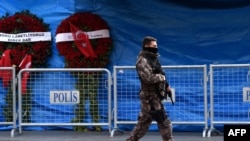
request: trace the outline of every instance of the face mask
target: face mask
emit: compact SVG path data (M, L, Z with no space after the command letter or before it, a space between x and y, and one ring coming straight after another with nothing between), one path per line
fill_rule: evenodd
M143 50L151 52L156 54L158 52L158 48L147 47L143 47Z

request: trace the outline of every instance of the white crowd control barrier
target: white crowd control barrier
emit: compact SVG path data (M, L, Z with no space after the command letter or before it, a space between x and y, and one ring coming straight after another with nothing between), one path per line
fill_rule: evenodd
M109 70L100 68L66 69L67 68L59 69L24 69L19 72L16 78L16 72L14 67L0 67L0 74L2 82L2 86L0 90L0 97L2 101L0 104L0 111L2 111L0 118L0 126L4 126L11 129L11 136L14 137L14 132L18 127L21 134L23 126L30 128L46 128L50 129L54 127L67 128L95 127L100 126L108 129L112 138L116 131L123 132L120 127L129 124L133 125L137 123L137 119L140 109L139 98L140 82L136 71L135 66L113 66L113 100L111 93L112 79ZM207 69L206 65L192 65L162 66L172 89L173 94L174 106L169 99L163 102L166 111L174 126L177 125L204 126L203 137L210 137L213 132L217 132L216 127L227 124L250 124L250 64L212 64L209 68L209 78L207 78ZM207 99L207 92L209 92L210 100ZM18 101L16 101L16 92L18 95ZM207 88L207 83L209 79L209 88ZM210 123L210 129L207 128Z
M164 101L164 105L167 113L173 124L188 125L200 126L204 126L203 137L205 137L208 129L207 100L207 69L206 65L180 65L178 66L162 66L165 72L168 80L173 92L174 105L171 104L170 100ZM135 67L136 66L114 66L113 72L114 90L114 108L113 112L114 116L114 128L111 132L111 137L113 137L116 132L124 132L119 127L119 125L127 124L136 124L139 111L140 111L140 105L139 96L140 84ZM153 122L154 125L157 122Z
M211 64L210 67L210 113L211 125L207 136L210 137L213 132L219 132L215 128L216 124L218 126L228 124L250 124L250 64Z
M91 68L79 69L75 68L67 69L66 68L60 69L54 69L50 68L46 69L37 69L33 68L31 69L23 69L18 74L18 113L19 133L22 133L22 128L34 128L39 127L51 129L53 127L58 127L73 128L77 130L84 130L87 126L98 127L102 129L106 127L111 133L111 75L109 70L100 68Z
M2 102L0 104L0 108L2 112L1 114L0 112L0 127L1 125L6 126L12 126L9 128L13 128L11 130L11 134L12 138L14 136L14 132L16 128L16 87L16 77L15 79L16 74L15 67L0 67L0 77L2 82L1 83L2 85L0 89L0 97Z

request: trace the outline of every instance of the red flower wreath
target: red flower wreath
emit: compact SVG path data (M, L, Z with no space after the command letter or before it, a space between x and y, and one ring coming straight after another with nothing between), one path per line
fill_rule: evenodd
M61 22L61 23L57 29L56 34L56 42L58 50L61 55L65 57L66 64L65 67L68 68L101 68L105 67L109 60L109 56L111 52L112 47L112 40L109 36L109 28L106 22L99 16L95 14L89 13L75 13ZM76 83L75 87L80 90L81 97L86 97L86 93L83 90L87 87L92 89L93 93L91 93L92 97L90 103L98 103L96 98L97 94L98 80L94 79L95 75L88 74L83 76L90 81L84 83L83 79L79 78ZM73 123L77 123L84 119L84 104L83 99L75 109L75 118L71 119ZM83 38L83 42L79 46L79 42L72 40L59 42L59 35L69 35L65 37L72 36L75 40L79 32L84 34L81 34ZM94 112L92 112L92 120L95 122L99 120L98 105L91 104L90 106ZM85 131L87 127L75 126L74 129L76 131ZM92 47L91 53L86 54L86 48L89 49L89 47ZM97 126L98 127L94 127L96 131L101 131L101 127ZM103 37L101 38L90 38L93 37ZM91 84L85 84L89 82Z
M109 56L111 52L112 47L112 39L109 37L104 37L106 38L102 38L90 39L90 42L94 51L97 56L98 57L94 59L92 58L88 58L83 55L77 47L74 41L58 42L56 43L58 50L60 54L61 55L65 57L66 64L66 68L101 68L105 67L109 60ZM106 29L109 30L109 28L106 22L98 15L90 13L75 13L61 22L59 26L56 31L56 35L60 34L61 33L71 33L70 27L70 23L72 24L76 27L85 32L95 31L100 30Z
M45 41L29 42L8 42L0 41L0 55L2 55L5 50L10 50L10 63L16 66L16 73L18 73L21 68L18 67L26 55L30 55L32 59L31 68L47 67L47 58L51 55L52 50L51 45L52 47L52 42L48 40ZM34 36L34 33L24 34L30 32L48 32L49 28L48 24L45 24L42 19L38 18L36 15L32 14L27 10L26 11L18 12L11 16L7 15L0 18L0 32L1 36L11 36L15 37L15 35L20 36L17 34L23 34L23 36ZM8 92L5 97L7 104L3 108L3 114L8 122L13 120L13 112L8 110L12 108L13 104L13 100L12 89L8 86ZM23 97L23 103L27 104L23 107L23 111L29 113L31 106L29 102L31 101L30 94L30 89ZM29 121L29 114L28 114L22 118L24 122ZM25 39L31 39L30 37Z
M32 59L32 68L46 67L48 58L51 54L52 49L51 51L52 42L50 41L42 41L38 42L24 42L20 43L6 42L0 42L0 54L2 54L5 50L10 49L10 56L12 65L20 66L19 65L25 56L27 54L31 55ZM21 11L23 12L18 12L13 15L14 16L9 16L7 15L1 18L0 19L0 31L1 33L14 34L30 32L48 32L49 28L48 24L43 23L43 20L32 14L28 11ZM19 68L17 68L17 73L19 70Z

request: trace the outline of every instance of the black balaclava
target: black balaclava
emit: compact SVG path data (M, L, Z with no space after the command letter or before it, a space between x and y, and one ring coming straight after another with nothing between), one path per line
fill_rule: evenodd
M144 52L145 51L148 51L156 54L158 52L158 48L147 47L143 47Z

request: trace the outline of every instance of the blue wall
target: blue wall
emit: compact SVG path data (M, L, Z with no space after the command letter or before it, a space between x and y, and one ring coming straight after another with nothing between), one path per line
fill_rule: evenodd
M250 43L250 9L249 2L242 0L213 0L212 2L208 0L193 0L189 3L181 1L178 3L172 0L135 0L79 0L45 0L41 1L33 0L26 0L25 2L20 0L2 0L0 7L0 17L5 16L7 12L11 15L22 10L28 10L32 13L43 19L46 23L50 25L52 35L54 40L56 30L60 22L72 14L79 12L91 12L100 15L109 25L111 29L111 34L114 44L114 48L110 57L110 62L107 66L111 72L114 65L134 65L136 60L137 54L141 47L142 38L147 35L151 35L157 37L161 57L162 65L188 65L211 64L229 64L250 63L250 53L249 49ZM59 55L54 42L53 43L53 54L49 61L49 68L63 68L65 63L63 57ZM0 104L4 104L4 100L0 100ZM0 97L4 97L1 93Z
M6 13L13 14L18 11L25 10L30 10L31 12L44 19L44 21L50 25L51 31L54 38L56 29L62 20L76 12L84 12L88 11L100 15L109 25L111 29L111 34L114 41L114 49L111 56L111 63L106 67L111 67L114 65L134 65L138 51L141 49L141 40L146 35L151 35L157 37L158 39L162 62L163 65L209 64L216 63L249 63L250 55L248 50L250 35L249 29L250 15L250 8L246 3L244 7L224 8L205 8L201 6L201 8L186 6L182 4L171 2L167 0L139 0L135 1L131 0L122 1L116 0L78 0L72 1L56 0L52 1L46 0L42 1L28 0L24 2L19 0L4 0L0 6L0 16L4 16ZM54 43L53 48L53 55L50 61L50 68L64 67L64 61L63 57L59 56ZM228 4L244 3L244 0L237 1L229 0ZM223 6L226 0L212 0Z

